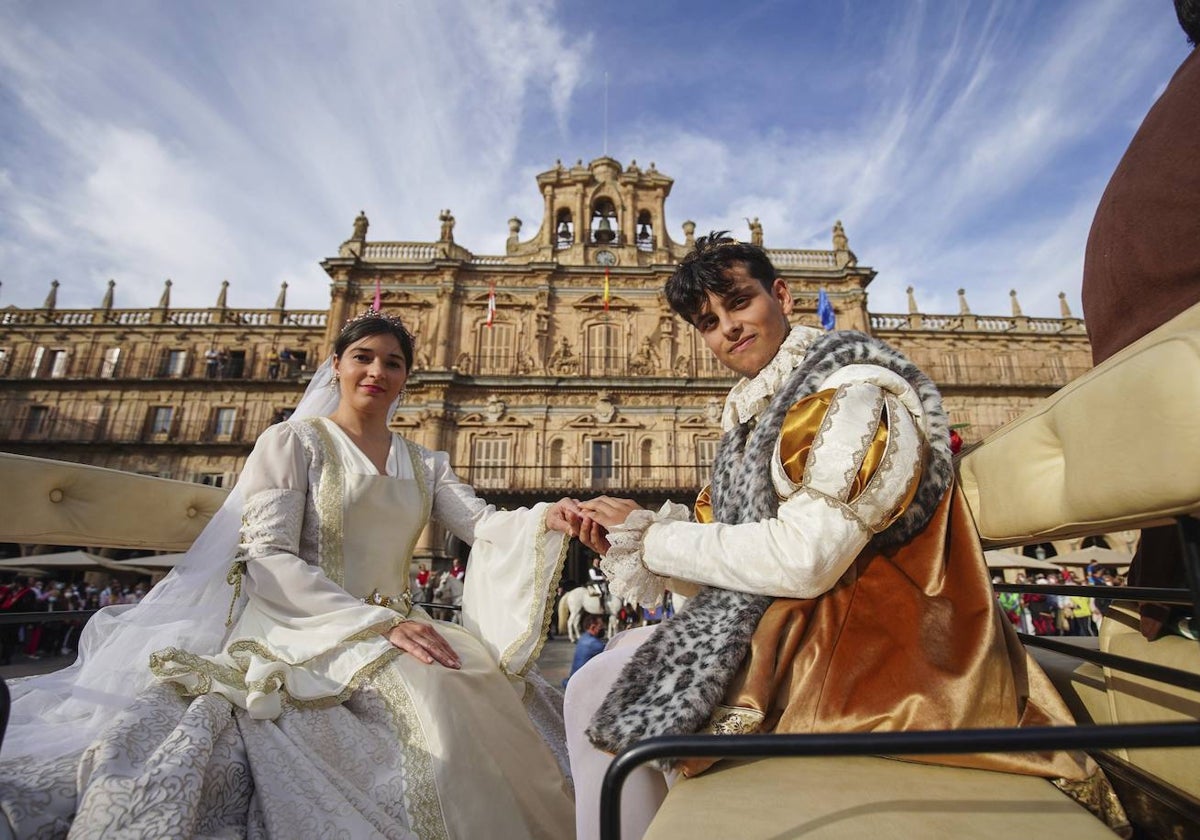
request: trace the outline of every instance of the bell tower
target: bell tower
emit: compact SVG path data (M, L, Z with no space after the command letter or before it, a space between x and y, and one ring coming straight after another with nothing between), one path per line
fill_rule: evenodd
M665 202L674 180L657 171L653 163L644 171L632 160L627 168L611 157L599 157L585 166L581 159L569 168L558 161L555 167L536 176L544 201L543 223L532 239L522 242L515 236L509 238L506 256L561 263L565 265L633 266L669 263L681 257L684 246L673 243L665 229Z

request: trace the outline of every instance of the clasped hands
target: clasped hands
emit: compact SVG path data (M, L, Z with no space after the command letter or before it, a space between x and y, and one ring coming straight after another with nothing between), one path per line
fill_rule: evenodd
M546 522L548 528L579 539L584 545L599 554L605 554L611 549L607 536L609 529L623 523L630 513L642 507L632 500L605 496L601 496L583 502L568 498L560 499L548 512Z
M641 507L633 500L602 496L583 502L568 498L561 499L551 507L546 516L547 528L579 539L584 545L600 554L606 554L610 547L607 537L608 529L624 522L629 513ZM402 621L383 635L394 646L412 655L425 664L436 662L448 668L457 669L461 667L461 660L448 642L432 625L415 621Z

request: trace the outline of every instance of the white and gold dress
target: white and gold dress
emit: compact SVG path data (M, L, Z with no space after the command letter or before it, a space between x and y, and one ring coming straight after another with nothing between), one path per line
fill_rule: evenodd
M561 535L544 529L545 507L496 512L453 475L445 453L431 452L394 436L385 476L329 419L317 418L279 424L262 435L238 483L245 503L240 547L229 580L247 596L221 651L212 656L170 647L155 654L150 667L160 684L144 694L84 753L39 768L11 760L0 765L0 806L17 836L94 836L179 836L459 838L560 838L574 835L570 789L556 758L562 751L561 710L534 668L565 548ZM474 546L464 599L464 626L436 623L462 661L461 671L423 663L389 644L381 633L402 620L431 622L423 610L408 607L409 565L416 541L430 516Z

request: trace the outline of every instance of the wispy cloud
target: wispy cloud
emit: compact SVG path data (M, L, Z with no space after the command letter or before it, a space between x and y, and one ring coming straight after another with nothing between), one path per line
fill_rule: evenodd
M271 5L201 7L157 7L137 22L113 17L95 4L74 3L69 26L62 9L8 8L0 16L0 61L10 98L4 122L19 125L23 146L0 153L1 254L7 268L4 299L36 303L52 276L65 280L60 296L66 305L94 305L109 275L118 279L118 300L134 306L155 299L164 277L175 278L174 299L187 304L209 304L224 277L233 281L232 300L243 305L267 304L280 280L290 280L292 301L321 307L328 298L319 260L333 251L358 209L366 209L382 236L432 238L439 208L453 206L463 240L499 248L507 231L497 205L510 190L523 132L532 118L567 127L570 100L589 46L585 36L573 42L555 25L549 4L355 3L337 5L293 2L284 17Z
M235 305L268 305L283 279L295 304L323 306L328 292L318 261L333 252L360 208L370 214L373 238L432 239L440 207L454 208L457 239L479 253L502 251L509 214L536 225L543 207L532 176L554 162L601 153L603 72L613 72L611 155L657 167L677 180L668 208L672 236L686 217L702 226L745 230L745 216L762 218L769 247L828 247L832 222L842 218L861 261L881 271L870 292L875 311L902 310L908 284L927 311L955 309L954 289L965 286L977 312L1006 312L1012 287L1030 314L1056 314L1060 288L1078 314L1079 273L1090 215L1112 168L1143 114L1187 50L1169 11L1148 15L1143 0L1048 4L1026 0L890 4L853 0L840 4L609 4L602 20L575 4L414 0L410 3L152 4L122 14L83 0L44 5L21 0L0 9L0 119L13 140L0 147L0 257L5 267L2 303L37 304L54 276L64 305L94 305L110 276L118 279L118 305L151 303L169 275L179 302L207 306L227 277Z

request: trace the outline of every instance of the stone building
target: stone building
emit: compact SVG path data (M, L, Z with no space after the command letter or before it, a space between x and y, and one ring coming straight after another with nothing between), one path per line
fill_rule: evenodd
M41 309L0 309L0 445L6 450L229 486L259 432L288 413L343 322L380 295L385 310L403 316L416 337L417 363L393 427L419 444L448 451L459 474L498 506L514 506L540 499L608 493L632 496L649 505L695 495L716 452L724 394L734 382L690 328L671 313L660 289L697 234L694 222L684 221L678 242L667 232L666 203L674 180L656 170L603 157L569 167L560 164L536 177L545 204L538 228L522 240L523 221L511 218L505 254L477 255L455 242L452 211L441 211L436 241L369 240L366 214L355 219L351 236L322 265L332 281L328 310L288 310L285 285L272 309L231 309L224 283L213 308L175 309L170 306L170 280L156 308L115 308L112 288L95 310L61 310L56 304L56 282ZM829 251L776 248L754 218L748 238L764 245L798 303L793 321L817 326L817 292L826 290L841 328L869 331L906 352L942 386L952 418L970 444L1091 367L1085 326L1064 307L1060 319L1023 316L1015 295L1010 316L974 315L962 294L957 315L924 315L911 295L907 314L869 313L866 293L876 271L859 263L840 222L833 224ZM430 530L417 550L436 560L459 550L445 535Z

